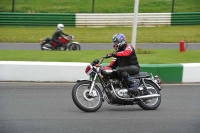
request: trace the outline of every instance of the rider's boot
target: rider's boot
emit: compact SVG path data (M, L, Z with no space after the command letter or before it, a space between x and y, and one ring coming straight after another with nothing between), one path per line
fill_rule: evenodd
M128 93L132 94L138 92L138 88L139 80L137 79L132 78L134 77L129 77L127 78L126 79L126 80L129 86L128 91Z

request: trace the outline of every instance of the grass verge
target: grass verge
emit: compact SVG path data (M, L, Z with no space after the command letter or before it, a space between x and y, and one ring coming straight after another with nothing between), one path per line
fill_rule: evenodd
M168 26L166 27L138 27L137 32L137 43L170 43L179 42L182 38L186 40L187 42L192 43L196 43L200 42L200 26ZM65 28L64 32L75 36L75 41L77 41L81 43L110 43L113 35L120 32L124 34L125 34L126 37L128 42L130 42L132 37L132 28L130 27L118 27L96 28L81 28L69 27L65 27ZM0 27L0 42L35 42L35 43L39 42L39 39L43 39L47 37L51 37L55 30L56 30L56 26L54 27L19 27L3 26L5 27Z
M104 56L108 53L113 52L109 50L98 50L100 51L95 50L75 51L36 51L26 50L28 51L20 50L0 50L0 60L3 61L32 61L53 62L91 62L95 59ZM200 51L198 50L188 50L185 52L181 53L177 50L153 50L153 54L137 54L138 58L140 64L164 64L185 63L196 63L200 62ZM105 64L107 61L107 63L111 61L111 57L110 59L105 60Z

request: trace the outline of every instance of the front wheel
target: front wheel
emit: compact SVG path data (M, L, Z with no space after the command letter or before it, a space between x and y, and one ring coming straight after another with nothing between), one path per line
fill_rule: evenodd
M138 105L142 108L146 110L154 110L159 107L159 106L161 102L161 95L159 89L153 82L145 80L145 85L146 83L148 95L155 94L160 94L160 97L146 99L142 99L138 100ZM144 87L143 83L142 85L141 83L140 87Z
M89 81L81 81L83 82L79 82L73 87L72 92L72 97L73 101L78 108L83 111L88 112L94 112L98 110L102 105L103 100L102 97L103 97L100 88L96 85L95 84L92 92L93 97L89 95L89 91L91 86L91 82Z
M69 50L81 50L81 48L80 44L76 43L71 43L69 46Z

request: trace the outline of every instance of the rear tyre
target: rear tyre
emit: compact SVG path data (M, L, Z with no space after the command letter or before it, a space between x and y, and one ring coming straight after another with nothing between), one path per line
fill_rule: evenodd
M99 87L95 85L93 91L94 96L89 96L88 93L89 95L89 91L91 84L91 82L87 81L83 81L81 82L77 82L77 84L73 87L72 92L72 97L73 101L78 108L83 111L88 112L94 112L98 110L102 105L103 100L102 97L103 97L101 91Z
M51 45L48 43L43 43L45 44L40 44L41 46L41 50L44 50L42 51L47 50L53 50L52 47L48 47ZM44 47L45 47L45 48L44 49Z
M138 104L142 109L149 110L154 110L159 107L159 106L161 102L161 96L159 97L146 99L142 99L138 100ZM161 95L158 87L153 83L149 81L145 80L145 82L148 88L147 89L149 95L154 94L159 94ZM143 87L143 83L142 85L139 86Z
M41 50L44 50L43 45L44 47L44 44L40 44L41 48Z

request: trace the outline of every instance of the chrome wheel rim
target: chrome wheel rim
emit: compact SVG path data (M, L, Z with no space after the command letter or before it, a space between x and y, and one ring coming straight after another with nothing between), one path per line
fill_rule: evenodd
M76 95L77 99L81 105L87 108L94 108L98 106L100 102L100 95L98 91L94 88L94 92L95 91L97 95L95 97L89 96L89 91L90 85L88 84L82 84L82 85L78 87L76 91Z
M157 104L158 100L159 100L157 96L156 98L142 99L141 100L143 103L149 106L155 106L153 105ZM155 88L149 84L147 84L147 90L149 94L147 95L158 94Z

